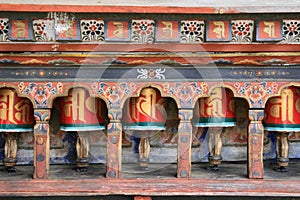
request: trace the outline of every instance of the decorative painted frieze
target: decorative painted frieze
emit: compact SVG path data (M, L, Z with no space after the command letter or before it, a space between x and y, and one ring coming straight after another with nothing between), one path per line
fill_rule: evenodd
M60 82L49 82L45 83L27 82L20 82L18 85L19 92L22 94L31 96L32 99L34 99L34 104L39 108L43 108L48 106L49 100L52 95L61 94L63 91L63 84Z
M259 41L278 41L282 39L282 34L281 21L275 20L261 20L257 22L256 35L256 40Z
M131 25L131 41L138 43L152 43L154 42L155 28L155 24L154 20L144 19L140 19L138 20L132 20Z
M289 43L300 42L300 20L283 20L282 27L282 33L283 35L282 42Z
M250 82L247 82L243 83L235 83L234 86L238 95L246 95L249 99L250 107L257 108L263 107L263 105L266 99L270 96L277 93L279 88L279 87L278 83L274 82Z
M165 68L149 69L145 69L146 68L142 69L137 69L137 71L139 74L137 77L137 79L166 79L164 74L166 70Z
M209 20L211 21L207 21L206 28L206 40L209 41L230 41L231 39L231 25L229 20Z
M194 20L183 20L181 21L180 34L180 42L183 43L200 43L204 42L204 34L205 26L204 21Z
M80 21L81 35L82 41L103 41L105 40L104 33L104 21L99 19L92 19L88 20L82 20Z
M0 42L3 41L10 41L8 40L9 26L9 19L7 18L0 18Z
M253 20L233 20L232 19L231 24L232 40L230 41L234 42L243 43L252 42L253 38L254 22Z
M248 101L250 108L263 108L266 102L270 96L278 95L282 88L290 85L290 81L282 82L236 82L226 81L222 83L222 87L228 87L232 89L235 97L242 97L248 99ZM210 90L211 89L221 84L218 82L210 82L210 84L201 81L197 82L174 82L161 81L157 82L151 82L151 86L158 88L162 95L176 98L181 106L189 107L193 107L199 96L203 95L203 96L207 95ZM121 106L129 96L135 96L141 88L149 86L149 82L139 81L141 82L104 82L80 83L81 86L85 85L86 87L91 89L92 93L108 101L108 105ZM72 82L67 83L63 82L53 82L21 82L5 83L6 87L17 87L20 94L27 95L34 100L34 106L41 108L46 108L49 104L54 96L61 96L67 88L74 87L74 83Z
M300 42L300 19L287 19L283 20L273 19L259 19L255 21L251 19L236 19L232 20L222 19L205 19L201 20L197 19L192 20L178 19L128 19L102 19L96 18L88 19L82 18L77 19L74 14L62 12L48 14L47 18L34 18L32 19L23 17L19 18L14 17L0 18L0 42L15 41L35 41L39 42L62 41L78 41L109 42L113 41L120 42L128 42L146 44L162 42L199 43L214 42L251 43L253 42L278 41L282 43L296 43Z
M35 40L39 42L43 42L54 41L55 39L54 23L54 19L35 19L37 20L33 20L33 28Z

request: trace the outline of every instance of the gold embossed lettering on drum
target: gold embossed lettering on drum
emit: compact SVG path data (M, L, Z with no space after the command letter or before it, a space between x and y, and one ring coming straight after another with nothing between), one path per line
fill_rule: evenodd
M166 129L166 122L167 118L166 107L166 98L161 97L160 93L156 89L149 87L142 90L139 97L129 99L125 105L124 112L124 120L123 118L124 126L124 130L131 133L136 137L140 138L139 147L139 159L138 157L139 166L144 169L148 168L150 149L150 137L159 132Z
M89 92L82 88L75 88L70 91L69 96L60 99L60 129L66 131L76 131L77 133L76 149L77 155L76 166L77 164L77 171L86 171L89 164L89 144L87 136L87 132L91 131L104 130L106 123L106 108L105 104L101 99L97 98L90 97Z
M276 155L277 159L278 171L287 171L287 167L289 163L289 150L288 133L293 132L300 131L300 90L296 87L291 86L283 89L280 96L270 98L267 103L265 109L264 129L268 131L272 131L276 132Z
M220 88L214 88L211 93L209 97L199 99L198 103L198 107L196 109L196 115L194 123L194 126L199 127L230 127L235 126L236 122L235 104L234 97L231 91L227 89L219 87Z
M284 89L283 89L280 96L270 98L266 104L264 124L264 129L270 131L278 131L285 132L300 131L300 90L295 87L289 87Z
M86 131L101 130L105 129L105 125L106 121L105 117L105 103L101 99L97 98L90 97L90 96L86 90L82 88L75 88L71 90L71 91L68 97L61 99L60 104L60 129L66 131Z
M167 116L165 108L166 104L166 99L160 96L160 92L153 88L146 88L141 91L140 96L135 98L131 98L125 106L124 121L124 129L129 130L166 130L166 122Z
M34 120L33 108L32 104L27 98L19 97L18 96L12 89L1 89L0 92L0 131L5 132L26 132L31 131L33 130Z
M34 119L33 107L31 102L27 98L19 97L14 90L6 88L8 89L0 89L0 131L5 133L4 158L3 162L7 172L12 172L17 173L15 166L17 162L17 147L18 149L17 140L17 133L24 132L28 132L33 131Z
M219 87L212 90L209 97L199 99L194 120L194 127L209 127L208 129L209 143L208 141L209 153L209 162L211 166L211 170L217 171L219 170L218 165L221 164L222 156L221 158L222 144L222 138L223 132L226 127L231 127L236 125L236 121L235 102L233 93L228 89Z

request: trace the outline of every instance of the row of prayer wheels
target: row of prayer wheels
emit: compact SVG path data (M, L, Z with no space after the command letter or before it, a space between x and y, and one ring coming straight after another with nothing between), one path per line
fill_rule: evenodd
M98 98L91 97L86 89L80 88L73 88L67 97L59 98L60 115L59 119L60 123L60 129L66 131L76 132L77 136L76 148L77 154L77 170L81 171L85 171L89 164L89 146L87 138L87 131L105 130L108 121L107 116L107 109L104 101ZM123 128L125 132L129 132L139 139L139 154L138 163L143 169L148 167L150 148L150 139L152 135L166 129L168 99L161 96L160 92L154 88L149 87L142 90L139 97L133 97L128 100L124 106ZM230 89L218 87L213 89L208 97L200 98L196 106L193 122L194 127L207 127L209 130L209 157L210 169L217 171L222 159L221 155L222 145L222 134L227 127L232 127L236 125L235 97ZM300 131L300 90L296 87L291 86L283 89L281 95L270 98L266 105L266 115L264 121L264 128L268 131L273 131L277 133L277 160L279 171L285 171L288 164L288 132ZM8 172L15 171L17 147L17 133L33 131L34 120L33 113L33 107L30 101L23 97L19 97L14 90L6 88L0 90L0 131L5 133L6 137L5 143L4 164Z

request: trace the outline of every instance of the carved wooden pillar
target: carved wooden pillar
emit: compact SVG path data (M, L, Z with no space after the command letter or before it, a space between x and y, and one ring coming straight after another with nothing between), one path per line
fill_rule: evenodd
M49 122L51 110L49 109L35 109L34 112L35 119L36 123L34 127L34 171L33 178L41 179L45 179L49 176L50 160L50 145L49 126Z
M193 110L189 108L182 108L180 109L179 110L179 116L180 122L178 128L178 160L177 177L180 178L187 178L191 176L191 151L192 131L192 124Z
M263 109L259 109L251 110L250 108L249 113L249 117L248 138L248 177L251 178L263 178L263 146L264 128L262 124L263 119L264 115L264 111Z
M122 144L122 132L121 115L122 111L120 109L111 108L108 112L108 116L110 120L110 121L107 127L107 166L106 177L109 178L119 178L121 175L121 164L122 156L121 158Z

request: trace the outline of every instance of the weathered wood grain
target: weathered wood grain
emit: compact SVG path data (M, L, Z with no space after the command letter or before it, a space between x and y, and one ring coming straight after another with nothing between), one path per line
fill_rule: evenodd
M268 180L259 181L246 179L236 180L219 180L197 179L181 179L170 178L166 179L99 179L61 180L32 180L10 181L0 181L0 196L53 196L57 195L62 196L73 195L71 196L90 195L111 195L115 194L130 195L147 195L145 196L166 195L227 195L232 196L236 195L257 196L300 196L300 186L299 181L282 180L278 181Z

